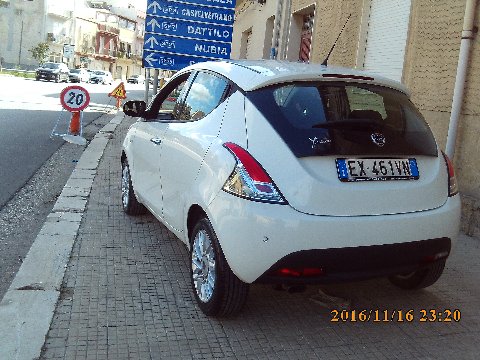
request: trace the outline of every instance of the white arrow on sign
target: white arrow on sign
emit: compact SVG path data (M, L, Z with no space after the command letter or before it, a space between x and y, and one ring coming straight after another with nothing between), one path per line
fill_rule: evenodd
M153 49L154 47L153 43L155 43L157 45L159 44L157 40L156 40L154 36L151 36L150 38L145 41L145 45L148 45L146 44L150 43L150 49Z
M157 9L160 9L160 5L155 1L154 1L147 7L147 11L148 10L153 7L153 12L151 13L156 14Z
M156 26L160 28L160 26L156 19L154 19L150 20L147 24L149 26L151 26L151 31L154 32Z
M152 52L151 54L150 54L146 57L145 58L145 62L146 60L151 68L153 65L152 61L157 61L154 58L154 56Z

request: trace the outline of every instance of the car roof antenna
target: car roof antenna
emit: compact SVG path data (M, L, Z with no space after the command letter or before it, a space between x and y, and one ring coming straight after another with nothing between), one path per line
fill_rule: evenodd
M351 16L351 14L349 14L344 25L336 39L330 50L325 59L322 63L321 65L326 66L327 66L327 64L328 60L336 45L336 44L345 28Z

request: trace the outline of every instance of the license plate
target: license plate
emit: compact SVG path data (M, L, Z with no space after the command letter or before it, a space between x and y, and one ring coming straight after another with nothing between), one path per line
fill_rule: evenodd
M349 158L338 158L336 162L338 177L341 181L345 181L349 182L354 181L373 181L396 180L417 180L419 177L419 172L416 159L412 158L408 159L394 159L390 158L382 159L371 159Z

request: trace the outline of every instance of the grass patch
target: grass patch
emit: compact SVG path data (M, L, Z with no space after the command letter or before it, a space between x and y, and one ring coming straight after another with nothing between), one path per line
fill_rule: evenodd
M16 70L12 70L2 69L4 70L0 71L0 75L9 75L18 77L29 78L35 78L35 71L28 71Z

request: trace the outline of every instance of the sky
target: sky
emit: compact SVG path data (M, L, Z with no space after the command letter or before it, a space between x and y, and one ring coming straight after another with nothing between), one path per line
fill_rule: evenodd
M137 9L144 11L146 11L147 1L148 0L125 0L125 2L133 4Z

